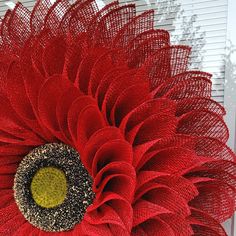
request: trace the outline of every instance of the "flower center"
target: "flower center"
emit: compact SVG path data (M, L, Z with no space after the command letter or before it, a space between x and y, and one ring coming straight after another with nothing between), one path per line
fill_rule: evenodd
M14 195L17 206L26 219L33 225L38 228L48 232L60 232L70 230L82 221L88 207L92 204L95 197L92 186L94 181L80 160L80 154L73 148L65 144L59 143L49 143L44 145L37 147L25 156L19 165L14 180Z
M53 167L45 167L40 169L39 169L34 176L31 183L31 189L32 197L37 204L42 207L47 208L52 208L61 205L64 201L66 197L67 191L67 182L66 177L63 171L57 168Z

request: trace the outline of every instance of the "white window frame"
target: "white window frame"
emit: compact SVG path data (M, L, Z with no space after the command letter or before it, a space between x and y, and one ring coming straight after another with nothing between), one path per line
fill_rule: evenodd
M232 72L232 68L230 65L230 63L226 63L225 74L226 83L225 81L224 101L224 105L227 112L227 114L225 118L225 120L229 128L230 133L230 137L228 143L232 150L236 151L236 72L235 70L233 74ZM232 45L236 46L236 14L235 16L236 8L236 1L234 0L228 0L228 9L227 32L227 40L226 45L228 46L226 49L226 55L229 55L230 50L229 49L230 44L229 41L230 41ZM231 226L231 234L228 236L236 236L236 214L232 217ZM236 53L235 53L231 55L230 60L233 65L236 65Z

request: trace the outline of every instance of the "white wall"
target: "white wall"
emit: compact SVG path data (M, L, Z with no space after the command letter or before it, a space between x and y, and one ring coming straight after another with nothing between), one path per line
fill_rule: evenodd
M225 120L229 128L230 132L230 138L228 143L231 148L236 152L236 52L234 52L236 45L236 0L228 0L228 10L227 33L227 46L226 50L227 60L226 65L225 84L225 88L224 105L226 109L227 113ZM234 216L231 223L232 224L228 223L226 227L230 236L236 236L236 216Z

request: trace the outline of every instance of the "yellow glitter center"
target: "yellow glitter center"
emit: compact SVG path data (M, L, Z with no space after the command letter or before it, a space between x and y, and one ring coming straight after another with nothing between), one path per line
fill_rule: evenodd
M67 191L67 181L64 172L57 168L53 167L45 167L40 169L39 169L34 176L32 180L30 188L31 190L32 197L36 203L40 206L44 208L52 208L61 205L64 201L66 197Z

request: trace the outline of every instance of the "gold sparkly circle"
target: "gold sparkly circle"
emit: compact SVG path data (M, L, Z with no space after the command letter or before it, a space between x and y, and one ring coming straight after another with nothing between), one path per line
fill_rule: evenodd
M30 188L31 190L32 197L36 203L40 206L44 208L51 208L56 207L62 204L64 201L66 197L67 193L67 182L66 177L63 171L57 168L53 167L44 167L40 169L39 169L33 177Z

